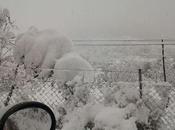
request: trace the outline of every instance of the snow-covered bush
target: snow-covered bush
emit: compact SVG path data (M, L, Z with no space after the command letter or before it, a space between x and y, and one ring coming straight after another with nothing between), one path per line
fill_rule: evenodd
M151 67L144 73L144 76L148 79L158 82L162 81L164 80L163 69L162 60L160 59L158 59L157 62L153 63L155 64L150 64ZM175 70L174 63L175 63L173 59L172 58L168 58L168 56L165 60L165 66L166 74L167 82L168 82L174 86L175 86Z
M15 42L15 46L13 50L13 52L14 58L16 63L21 65L22 64L24 63L24 60L26 56L30 51L32 47L35 42L35 38L38 32L38 30L34 27L30 27L26 32L19 34L16 38Z
M138 69L142 69L142 73L145 73L151 66L152 63L153 65L156 61L156 59L143 58L138 56L128 56L130 57L120 58L122 59L117 59L116 62L112 63L108 63L101 66L103 73L104 71L104 76L105 80L112 82L124 81L129 82L134 82L138 80Z
M127 130L128 128L131 130L137 130L135 122L135 118L132 117L127 119L126 118L129 109L124 109L118 108L114 106L107 107L101 104L87 104L87 105L77 110L76 108L71 114L67 115L62 130L80 130L85 129L88 123L90 127L94 129L93 130L101 129L108 130ZM128 122L127 123L127 124L124 123Z
M103 92L105 97L104 102L99 104L94 102L89 103L84 106L80 106L72 111L68 112L65 118L63 125L63 130L68 130L72 129L79 130L85 129L87 125L88 126L93 127L93 130L126 130L130 129L137 130L140 124L143 124L140 126L151 129L152 121L157 122L163 112L165 108L165 102L166 97L164 93L166 90L163 90L164 88L169 88L172 86L167 83L143 82L143 96L141 100L140 98L139 91L137 82L133 83L121 82L118 83L113 83L112 85L106 89L100 88ZM156 91L156 92L153 92L153 88ZM163 93L157 91L161 91L162 89Z
M77 81L80 83L72 84L64 85L61 87L60 88L62 92L62 97L65 99L63 105L64 103L64 109L65 107L66 111L72 111L77 108L85 105L89 103L90 101L91 103L91 96L90 94L91 84L85 83L80 82L82 81Z
M86 125L90 123L94 130L99 129L104 129L106 130L113 129L126 130L123 128L129 128L134 130L138 130L136 129L136 125L134 121L136 121L136 105L132 104L130 104L126 107L124 107L120 108L120 107L114 104L107 105L90 103L84 106L80 106L79 108L75 109L73 109L73 112L69 113L68 114L66 117L67 120L63 123L63 130L68 130L73 129L78 130L85 129ZM128 125L126 126L125 127L124 122L127 122L128 120ZM83 96L80 97L83 99ZM135 118L134 116L135 114Z
M77 54L73 52L74 53L69 53L64 55L63 57L56 61L56 63L54 69L54 76L57 82L58 86L62 85L69 81L73 80L77 75L81 75L82 79L82 81L86 83L86 82L91 83L94 79L94 75L93 68L90 63L83 58Z
M137 128L135 122L135 118L133 118L125 119L126 114L125 109L121 109L113 107L106 107L104 108L99 112L95 118L95 127L92 129L95 130L101 129L108 130L129 130L127 129L133 130L137 130Z
M32 75L34 71L36 74L36 75L40 74L39 77L48 79L47 78L49 75L51 70L49 69L53 69L53 68L55 64L55 60L61 58L64 54L69 52L72 51L72 42L65 36L61 34L54 30L50 29L43 30L39 31L33 27L31 27L28 31L19 35L16 40L16 46L14 49L14 56L16 60L17 63L22 63L24 62L26 69L28 73L32 73ZM37 68L42 68L42 70L41 70Z
M64 121L62 130L81 130L85 128L85 127L88 123L89 122L94 122L94 120L99 110L100 111L103 107L103 105L97 104L88 104L84 106L79 108L75 109L71 113L67 114Z
M16 63L14 62L13 51L12 49L16 46L15 43L15 34L13 33L16 29L16 27L14 23L11 18L10 13L8 9L4 8L5 9L0 9L0 93L1 107L5 105L8 105L13 103L17 103L23 101L29 100L29 96L31 92L35 92L33 91L31 91L32 89L34 86L34 88L39 86L39 83L34 81L32 77L30 77L31 81L30 79L31 82L28 82L28 80L25 75L26 75L24 70L22 66L19 67L17 71L16 67ZM32 28L31 27L30 32L33 32L34 28ZM11 100L11 97L13 97L13 100ZM29 91L28 91L30 88L31 90ZM19 38L18 36L17 40ZM25 51L27 50L22 50ZM25 88L28 88L28 90L27 89Z
M113 82L110 89L109 87L108 90L105 90L104 95L105 98L104 103L107 105L116 104L121 108L125 107L130 103L135 103L136 105L136 102L140 99L139 94L139 92L137 88L138 84L135 82L136 83L123 82Z
M74 52L70 52L72 53L65 54L63 57L56 61L56 63L54 69L54 77L57 83L58 88L61 89L62 93L63 98L64 96L66 108L72 110L76 107L79 107L88 103L90 99L90 91L92 83L94 79L94 75L93 68L90 64L90 63L80 56Z
M105 95L105 99L104 101L105 105L109 106L114 105L118 107L119 108L124 108L129 109L131 113L127 113L130 114L127 116L135 117L136 121L143 122L146 124L148 123L148 118L150 114L149 111L149 109L145 106L144 101L140 101L139 91L137 85L137 83L133 83L119 82L120 83L113 84L112 89L111 88L107 91ZM140 117L140 115L145 115L142 117ZM140 103L143 103L143 104L140 105ZM146 119L143 119L144 118Z
M89 62L88 62L83 58L74 52L70 52L72 53L65 54L61 59L57 60L54 70L54 78L56 81L58 88L59 89L60 89L62 93L62 97L65 99L63 104L67 112L68 111L72 111L76 108L83 106L92 101L91 100L90 90L92 86L93 77L94 75L93 68L90 64Z

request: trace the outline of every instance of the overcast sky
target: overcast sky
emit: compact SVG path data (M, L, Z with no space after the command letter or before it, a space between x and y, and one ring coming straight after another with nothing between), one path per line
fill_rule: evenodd
M22 31L29 27L29 26L34 25L40 29L47 28L55 28L69 35L72 39L93 38L107 38L105 39L116 38L122 36L128 36L138 38L175 38L175 0L0 0L1 7L7 7L11 12L11 14L16 21L16 23Z

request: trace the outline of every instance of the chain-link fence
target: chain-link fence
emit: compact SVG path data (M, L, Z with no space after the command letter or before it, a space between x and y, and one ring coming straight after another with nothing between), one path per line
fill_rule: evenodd
M165 60L166 72L167 81L172 85L168 86L160 84L159 85L160 81L164 81L164 72L162 69L163 62L162 61L162 55L159 55L156 62L149 62L141 67L142 71L142 77L143 97L146 99L145 102L148 105L149 109L153 111L158 109L160 110L159 114L161 114L159 121L159 125L164 127L161 129L174 130L175 128L174 126L175 122L175 110L173 109L175 106L175 94L173 74L174 74L173 63L170 58L167 57ZM9 71L8 65L1 69L3 74L5 69L7 70L6 75L10 74L7 76L1 76L1 81L0 104L1 106L9 100L7 104L14 104L23 101L39 101L44 103L51 107L53 110L57 110L58 106L60 106L66 102L64 95L63 97L64 92L60 90L56 83L52 78L48 81L43 82L38 80L29 81L25 79L23 80L19 80L23 72L18 72L17 77L9 75L12 73L15 73L15 69L14 65ZM92 94L94 102L103 102L105 97L104 93L103 88L111 88L113 83L117 83L121 81L129 83L134 83L135 89L140 89L139 82L140 84L139 77L138 66L131 67L132 62L128 65L128 59L121 61L114 64L114 62L109 63L101 65L102 64L92 61L90 62L97 68L93 71L94 75L94 83L89 83L90 91L91 96ZM147 89L147 93L144 93L145 88Z
M151 85L145 85L143 82L143 89L148 88L149 88L147 93L143 94L146 100L145 101L151 111L157 110L158 109L162 112L158 113L161 114L160 120L160 125L166 126L166 129L172 130L174 129L175 119L175 113L174 109L175 105L175 90L171 88L168 89L172 89L169 92L165 89L163 88L167 86L162 86L157 83L157 85L149 84ZM61 90L58 89L58 87L53 80L52 81L44 82L39 82L39 87L33 89L33 87L28 86L28 88L24 89L16 88L14 89L9 101L9 105L17 103L23 101L37 101L42 102L46 104L52 108L53 110L57 110L58 107L62 105L66 101L64 97L62 94ZM101 84L100 84L96 82L90 85L90 92L93 97L95 97L92 99L96 102L103 102L105 97L104 92L102 88L106 87L110 88L111 87L110 83L105 82L101 82ZM3 104L7 99L9 92L7 91L3 93L1 93L0 100L1 104ZM136 89L139 89L139 83L137 79L137 82L127 82L131 84L134 83ZM168 93L169 101L163 99L167 99L168 98L164 96L164 91L168 92ZM168 107L166 108L164 103L168 103Z

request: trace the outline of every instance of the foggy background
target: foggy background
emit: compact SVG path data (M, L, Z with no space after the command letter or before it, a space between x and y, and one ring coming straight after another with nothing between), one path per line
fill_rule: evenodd
M175 6L174 8L175 2L174 0L0 0L0 6L5 7L9 9L13 18L20 29L20 31L25 31L29 26L34 25L40 29L49 28L55 28L60 31L66 33L70 38L75 39L116 39L124 36L125 37L143 38L147 39L156 38L175 38Z

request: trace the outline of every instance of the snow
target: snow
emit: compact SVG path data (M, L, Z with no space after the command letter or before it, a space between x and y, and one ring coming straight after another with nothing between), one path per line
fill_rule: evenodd
M126 120L125 118L126 114L126 110L115 107L106 107L102 105L98 104L94 105L95 104L89 104L84 107L80 109L73 111L73 113L68 115L67 118L67 120L64 125L63 130L82 130L87 123L90 122L90 121L95 123L95 128L94 126L93 130L100 128L104 128L107 130L111 129L116 130L128 130L129 127L130 129L131 130L137 130L136 127L136 123L135 125L136 118L134 118L132 117Z
M13 106L10 105L9 106L0 108L0 120L2 117L9 108Z
M40 78L45 77L47 78L48 69L53 69L55 64L54 76L57 81L58 87L60 81L63 83L67 82L67 85L72 86L76 86L74 89L74 95L70 99L69 106L73 108L69 109L65 109L69 111L64 121L64 125L63 130L82 130L87 123L91 121L95 123L95 127L93 130L99 129L114 130L137 130L135 122L136 121L143 123L148 124L148 117L151 115L153 119L157 119L163 112L164 107L167 102L166 98L169 93L171 86L170 84L162 82L154 83L156 82L143 82L143 100L139 100L140 98L139 91L138 82L131 83L129 82L118 82L120 79L128 81L127 75L129 73L123 72L125 75L121 77L117 72L118 77L116 75L112 75L112 73L105 73L106 68L102 69L98 69L99 72L95 74L93 68L90 63L75 52L70 52L71 49L67 46L57 46L56 42L67 43L71 42L63 36L58 37L57 33L53 30L46 30L39 32L33 27L29 29L27 36L32 35L32 31L37 33L37 39L32 39L36 44L24 46L21 50L22 54L28 55L25 62L26 66L33 68L40 66L44 71L41 72L39 76ZM49 105L54 108L60 103L63 102L65 103L64 96L59 93L57 89L53 89L52 86L42 86L40 90L36 89L36 93L32 95L30 89L26 89L24 92L25 94L29 94L30 99L34 100L36 99ZM134 70L137 68L147 69L147 63L149 68L149 63L157 63L156 59L143 58L133 56L135 57L129 57L124 60L118 59L114 65L112 64L108 66L110 70L116 70L121 72L126 69L129 70ZM102 78L103 75L108 76L110 82L114 80L116 81L111 84L105 83L100 79L98 83L94 78ZM163 119L168 119L171 114L166 112ZM21 35L17 39L17 43L23 38L26 33ZM84 86L80 83L88 82L89 86ZM171 106L165 110L173 111L173 107ZM94 80L97 84L90 86ZM84 104L79 105L82 101ZM158 109L161 105L162 109ZM143 78L144 80L148 80L144 77ZM115 76L116 80L112 78ZM87 89L88 87L93 87L89 89ZM153 101L157 102L155 105ZM129 65L128 62L132 62ZM20 63L21 58L19 58ZM90 102L91 104L87 104ZM98 102L99 104L95 104ZM58 116L60 116L57 112Z
M64 84L65 82L73 80L75 76L80 75L83 77L84 82L91 82L95 79L93 79L94 75L93 68L90 63L80 56L74 52L66 54L63 57L56 61L56 63L54 69L54 76L57 82L58 86L61 84Z
M123 120L121 123L121 129L119 130L137 130L137 128L135 122L135 118L132 118L128 120Z
M23 117L22 120L16 121L17 123L18 129L21 130L49 130L51 126L50 122L45 123L41 122L38 121L34 119L30 119L26 117Z
M137 105L138 110L137 108L136 111L136 116L138 121L142 123L148 124L148 119L150 114L150 110L147 108L143 102L144 101L140 101Z
M64 123L64 129L62 130L68 130L72 129L75 130L79 130L83 129L86 124L90 121L94 121L96 125L95 126L94 130L102 127L105 129L110 130L126 130L129 128L133 128L130 130L135 130L136 127L134 122L137 121L141 122L148 123L148 117L150 113L149 109L143 104L139 104L138 100L139 96L138 89L138 83L120 82L118 83L113 83L112 90L113 91L108 91L106 97L104 98L108 97L107 95L114 95L113 99L110 100L114 100L118 101L118 102L113 104L103 105L103 101L102 104L98 105L93 105L97 103L95 103L84 107L80 106L80 108L75 108L79 110L75 110L74 109L73 114L68 114L66 119ZM47 87L42 89L41 91L36 94L35 98L40 100L54 107L56 107L52 105L58 102L57 96L59 95L55 89L54 93L54 89L48 86ZM145 86L149 91L146 92L150 95L151 95L156 102L161 98L156 89L152 89L156 86L165 86L170 87L168 83L157 83L157 84L153 82L144 82L143 84L148 86ZM83 92L86 92L84 88L80 86L80 88L77 88L75 95L79 98L85 99L86 97ZM106 89L103 90L103 93L96 87L91 89L91 92L95 92L93 93L97 95L93 99L98 98L98 97L101 93L101 97L103 97L105 93ZM79 82L81 76L76 76L73 82ZM119 101L124 105L118 106ZM48 95L50 95L48 100ZM141 103L144 101L140 101ZM125 126L123 125L121 124L125 124ZM164 117L168 118L167 116ZM118 115L116 116L113 115Z
M24 59L25 57L30 51L34 43L35 38L37 34L37 29L31 28L25 32L18 35L15 42L15 46L13 52L14 57L17 64L22 64L24 63Z
M84 127L89 121L93 121L95 117L99 110L103 108L102 105L96 104L97 105L89 104L81 108L76 109L68 115L66 116L66 120L62 130L80 130L84 129Z
M55 64L55 60L61 58L64 54L69 52L72 51L72 47L73 45L72 43L67 37L53 29L47 29L39 31L34 27L30 27L28 31L21 34L16 38L16 45L14 49L14 53L15 61L19 64L20 64L24 63L26 68L27 68L27 73L31 74L32 69L34 69L38 67L44 68L41 72L41 73L37 70L40 75L39 77L42 78L47 78L50 72L49 68L50 69L54 69L53 68Z
M121 109L113 107L107 107L103 109L97 114L97 116L95 118L95 126L96 124L98 128L98 126L101 127L107 127L105 126L110 127L119 127L120 124L123 119L124 119L125 113L123 109Z

